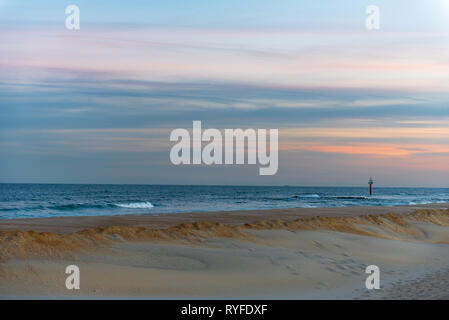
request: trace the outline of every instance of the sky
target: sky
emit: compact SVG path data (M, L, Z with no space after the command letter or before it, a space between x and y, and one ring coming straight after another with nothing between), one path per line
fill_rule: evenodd
M449 0L339 0L303 1L299 0L215 1L158 1L129 0L125 2L99 1L40 1L0 0L0 182L184 184L344 186L365 185L371 175L382 186L449 187ZM204 128L279 128L279 170L275 176L259 176L258 165L204 166L174 166L170 161L170 132L177 128L191 129L193 120L201 120ZM73 3L80 8L81 30L67 30L65 8ZM366 8L376 4L380 10L380 30L366 30Z

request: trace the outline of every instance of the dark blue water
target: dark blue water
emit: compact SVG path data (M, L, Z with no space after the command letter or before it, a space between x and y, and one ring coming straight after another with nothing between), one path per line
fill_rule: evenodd
M156 214L184 212L287 208L310 207L335 207L368 205L373 206L390 206L449 202L449 189L431 188L375 188L375 193L371 198L368 193L368 187L262 187L240 186L168 186L146 185L74 185L52 184L0 184L0 219L37 217L96 215L143 214Z

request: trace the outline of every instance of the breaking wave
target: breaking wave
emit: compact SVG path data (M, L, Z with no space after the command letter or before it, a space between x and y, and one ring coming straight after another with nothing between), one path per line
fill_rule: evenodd
M147 201L148 202L138 202L124 203L114 204L118 207L124 208L139 209L147 209L155 207L151 203Z
M300 194L302 195L293 196L296 198L320 198L320 195L316 194Z

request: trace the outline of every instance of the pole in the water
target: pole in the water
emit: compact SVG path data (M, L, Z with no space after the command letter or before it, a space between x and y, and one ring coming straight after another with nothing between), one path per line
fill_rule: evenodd
M370 187L370 195L372 195L372 186L374 182L371 176L368 183Z

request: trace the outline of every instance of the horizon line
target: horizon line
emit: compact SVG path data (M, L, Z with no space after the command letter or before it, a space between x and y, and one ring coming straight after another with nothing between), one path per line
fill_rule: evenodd
M26 184L31 185L31 184L54 185L117 185L140 186L182 186L225 187L286 187L309 188L369 188L368 182L365 187L365 185L290 185L286 184L274 185L262 185L240 184L233 185L231 184L167 184L157 183L153 184L147 183L87 183L55 182L0 182L0 185L5 184ZM449 189L449 186L435 186L431 187L427 186L393 186L375 185L375 188L405 188L436 189Z

